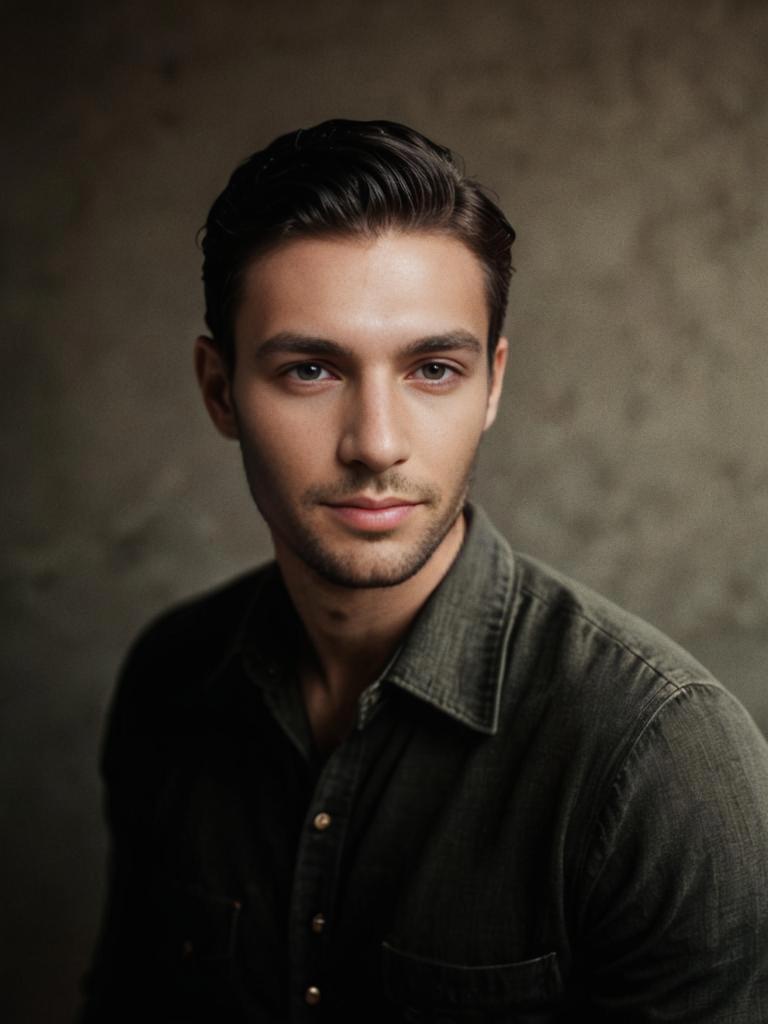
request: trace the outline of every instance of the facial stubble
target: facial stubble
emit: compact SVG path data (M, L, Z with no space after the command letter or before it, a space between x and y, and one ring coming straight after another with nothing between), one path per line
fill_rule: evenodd
M363 468L350 471L345 479L331 486L310 488L302 495L297 509L282 500L279 481L253 450L241 445L244 467L253 500L271 531L320 578L337 586L359 589L389 588L403 583L418 573L436 552L463 512L474 468L474 457L451 495L446 497L443 492L429 485L415 483L396 470L375 476ZM398 530L379 532L357 532L354 537L354 551L337 552L318 529L311 528L312 513L324 505L340 502L363 491L383 494L394 494L427 510L427 521L420 533L405 549L372 566L365 563L376 548L396 539Z

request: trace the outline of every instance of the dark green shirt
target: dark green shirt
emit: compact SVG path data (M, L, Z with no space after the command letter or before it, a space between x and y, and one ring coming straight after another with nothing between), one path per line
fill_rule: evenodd
M92 1022L445 1022L768 1022L768 746L743 708L691 657L654 629L534 561L512 553L479 509L468 508L468 536L454 565L424 607L390 666L360 700L356 729L326 760L315 751L293 666L302 631L274 565L168 613L140 637L127 662L114 704L103 757L113 848L110 898L83 1019Z

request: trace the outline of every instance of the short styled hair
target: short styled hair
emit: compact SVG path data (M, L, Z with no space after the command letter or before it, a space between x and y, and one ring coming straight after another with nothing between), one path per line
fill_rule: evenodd
M478 257L485 274L489 319L488 345L489 365L503 326L512 271L511 248L516 234L490 193L466 175L454 154L415 130L395 122L334 119L283 135L239 165L209 211L202 239L206 323L230 370L234 367L234 323L244 273L254 258L285 240L302 237L349 236L374 237L389 230L424 231L449 235L464 243Z

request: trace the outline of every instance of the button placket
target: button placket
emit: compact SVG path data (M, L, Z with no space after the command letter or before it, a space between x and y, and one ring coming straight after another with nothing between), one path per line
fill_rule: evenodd
M331 754L317 783L299 843L293 885L291 915L292 1004L294 1021L314 1018L314 1007L329 994L323 988L323 965L326 945L331 936L327 921L333 907L338 881L338 873L351 805L356 790L362 756L363 738L362 733L354 733Z

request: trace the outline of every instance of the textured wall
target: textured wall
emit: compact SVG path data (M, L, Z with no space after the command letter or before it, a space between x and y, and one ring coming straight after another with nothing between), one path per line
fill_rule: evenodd
M278 132L330 116L389 117L409 122L465 154L470 171L494 186L519 233L509 326L514 348L505 408L483 455L476 492L516 546L554 563L654 621L714 666L768 730L763 664L768 645L768 471L766 467L768 115L768 7L760 0L481 1L475 4L402 0L366 5L355 2L82 2L4 5L6 127L2 368L2 442L4 491L2 799L3 992L11 1005L3 1019L32 1024L67 1020L93 934L101 896L103 838L94 765L101 718L119 659L136 627L168 602L266 557L268 542L246 495L235 448L215 438L198 403L191 375L190 344L202 322L195 231L234 163Z

